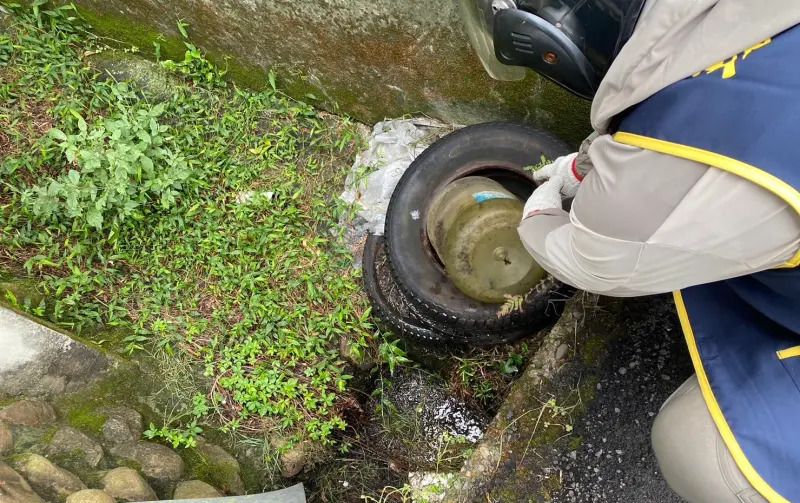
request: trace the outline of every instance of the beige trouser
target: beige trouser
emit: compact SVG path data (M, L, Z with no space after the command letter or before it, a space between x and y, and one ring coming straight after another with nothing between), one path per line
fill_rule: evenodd
M690 503L765 503L765 499L753 489L736 465L716 427L703 399L696 375L692 376L677 389L663 405L652 429L652 444L664 478L675 492Z

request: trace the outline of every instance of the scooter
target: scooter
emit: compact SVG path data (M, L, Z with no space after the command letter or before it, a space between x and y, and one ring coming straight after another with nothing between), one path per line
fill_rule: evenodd
M515 124L491 123L463 128L434 143L411 164L394 191L387 213L384 236L369 236L365 248L363 277L374 311L389 329L406 338L427 343L482 346L509 342L533 334L559 317L565 302L575 291L544 272L523 247L516 230L522 216L523 204L536 187L531 169L543 159L553 159L572 150L549 132ZM459 6L469 38L487 73L499 80L521 80L529 68L584 98L592 97L614 54L636 23L628 9L640 8L642 3L623 0L588 2L584 0L459 0ZM613 42L600 48L580 31L590 17L593 29L621 34Z

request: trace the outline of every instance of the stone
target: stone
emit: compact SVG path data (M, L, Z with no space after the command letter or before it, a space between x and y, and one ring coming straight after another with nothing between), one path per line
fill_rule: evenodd
M556 361L561 361L565 359L567 357L569 349L569 345L564 343L564 344L559 345L555 352L555 353L554 357Z
M14 445L14 439L13 434L11 428L7 424L0 420L0 456L3 456L13 451Z
M49 501L63 500L73 493L87 488L75 474L57 466L41 455L28 453L15 460L15 467L25 478L37 493Z
M107 407L100 409L99 413L106 417L102 430L102 435L105 442L111 446L123 443L135 443L141 439L143 430L143 423L142 416L135 410L125 407Z
M54 435L47 449L48 456L61 461L65 464L80 466L87 466L93 468L97 468L103 457L103 449L98 443L83 433L76 429L71 427L62 427Z
M427 503L439 503L444 501L446 490L449 489L456 479L455 474L451 473L421 472L412 472L408 474L409 484L413 501L424 501Z
M359 354L353 351L348 337L342 336L339 342L340 356L346 361L360 370L363 371L369 370L375 366L376 362L365 353Z
M176 488L173 497L174 500L189 499L196 499L221 497L222 495L219 491L209 484L199 480L188 481L180 482Z
M5 463L0 462L0 503L43 503L43 501L32 489L25 479Z
M184 463L181 457L172 450L165 446L149 442L140 442L132 444L120 444L110 449L110 454L117 459L137 466L146 479L160 490L168 488L183 477L184 469Z
M214 485L226 494L239 495L244 494L245 490L241 475L240 463L223 448L200 438L194 451L190 453L189 458L191 466L191 475L195 478L204 480Z
M66 499L66 503L115 503L116 501L112 496L103 490L95 489L85 489L72 494Z
M90 383L102 377L112 366L111 360L108 356L73 339L67 335L56 331L8 309L0 308L0 396L24 396L30 398L54 398L85 388ZM6 287L12 291L17 287L8 283L0 283L0 292ZM16 298L24 298L21 292Z
M53 423L56 419L56 415L52 406L46 402L34 400L21 400L6 406L0 412L0 419L11 424L20 426L39 427Z
M304 468L307 460L307 447L302 443L291 448L280 455L281 474L285 478L292 478L298 475Z
M117 500L125 502L148 501L153 501L157 499L157 495L140 474L136 470L126 467L120 467L107 472L101 479L100 484L105 492Z
M157 101L163 101L167 99L175 87L164 68L158 64L127 52L111 50L107 50L94 55L89 58L89 63L91 67L100 72L100 79L112 79L116 81L127 81L132 83L134 88L144 90Z

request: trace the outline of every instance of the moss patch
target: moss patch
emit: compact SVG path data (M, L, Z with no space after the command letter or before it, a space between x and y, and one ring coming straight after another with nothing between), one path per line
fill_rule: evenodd
M156 44L158 44L160 54L162 58L181 59L186 48L183 42L180 38L163 34L147 23L141 22L133 18L123 16L107 11L101 12L93 9L86 5L78 4L77 8L80 15L100 34L111 39L106 41L123 47L132 45L144 55L153 59L156 55Z
M600 363L605 358L610 340L607 335L598 334L590 337L581 345L579 352L580 357L587 366L594 366Z
M366 122L374 122L390 116L425 113L449 122L466 123L505 119L531 123L547 129L577 145L591 128L589 124L589 102L581 100L530 72L521 82L497 82L488 77L470 48L454 11L444 14L453 16L453 20L414 18L420 14L414 6L372 6L368 15L332 20L325 14L335 6L319 9L315 17L299 13L306 7L288 8L281 3L267 1L252 13L245 2L232 9L221 9L211 4L196 5L181 1L162 12L142 0L123 3L124 16L114 2L78 1L79 12L97 31L123 46L133 44L147 57L154 58L156 41L161 58L182 59L184 45L173 25L180 17L189 24L191 36L213 62L228 70L228 77L244 86L257 89L267 86L267 71L272 68L278 71L281 86L292 98L307 99L314 94L316 105L331 111L340 110ZM397 10L395 18L376 21L381 9ZM336 14L352 16L361 2L356 2ZM435 54L422 47L436 47Z
M108 417L98 411L103 408L116 405L132 407L141 413L145 422L162 420L154 413L150 407L142 403L145 398L151 395L154 385L148 377L148 372L141 369L138 364L126 363L110 373L108 377L91 385L80 391L60 399L54 405L65 419L69 425L92 436L100 435Z
M219 488L230 490L231 486L231 481L239 478L240 474L238 467L228 463L216 461L210 457L204 455L197 449L187 449L182 452L186 467L188 478L201 480Z
M108 416L96 412L96 404L87 401L76 405L68 410L66 418L69 425L79 430L97 435L101 434Z
M19 454L31 452L43 454L44 448L52 438L57 430L57 426L46 428L18 427L14 429L14 453Z

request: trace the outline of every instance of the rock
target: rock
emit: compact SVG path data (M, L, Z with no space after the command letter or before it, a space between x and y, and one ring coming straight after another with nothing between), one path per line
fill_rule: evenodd
M304 468L307 460L307 449L305 444L301 443L282 453L280 457L281 473L284 478L292 478L298 475Z
M153 501L157 499L157 495L137 471L131 468L121 467L110 471L103 476L100 483L105 492L117 500L125 502L148 501Z
M408 476L413 501L423 501L427 503L438 503L444 501L446 490L450 488L455 479L455 474L451 473L419 472L410 472Z
M91 438L74 428L70 427L62 427L54 435L47 450L48 455L68 465L85 466L96 468L100 463L103 457L103 450L101 446Z
M349 363L362 371L370 370L377 363L364 352L360 354L354 351L350 344L350 340L348 337L342 336L339 342L339 346L340 356Z
M143 430L143 425L142 416L135 410L125 407L108 407L99 410L106 418L102 431L103 439L111 446L123 443L135 443L141 439Z
M22 456L15 461L15 467L27 480L37 493L44 497L49 501L63 500L73 493L87 488L82 481L72 473L55 465L41 455L29 453Z
M8 465L0 461L0 503L44 503L42 499L35 493L25 479L21 476Z
M103 490L95 489L86 489L74 493L67 498L66 503L116 503L116 500L109 494Z
M145 91L158 101L167 100L175 86L162 66L146 59L126 52L109 50L92 56L89 60L90 66L101 73L101 80L110 78L117 81L129 81L137 88Z
M195 478L207 481L217 487L226 494L240 495L244 494L245 490L241 475L240 465L237 460L220 446L208 442L199 438L198 445L194 451L189 453L189 461L191 465L191 474Z
M30 398L58 398L67 393L83 389L90 383L102 377L112 365L111 359L103 353L8 309L0 308L0 396L24 396ZM13 282L9 283L0 281L0 291L6 289L15 292L18 300L29 299L36 305L41 298L39 294Z
M0 419L8 423L21 426L38 427L53 423L56 419L56 415L54 409L49 403L35 400L23 400L13 403L0 410Z
M3 456L9 453L13 450L14 444L13 434L9 426L2 421L0 421L0 456Z
M555 352L555 353L554 357L556 361L561 361L565 359L567 357L569 349L569 345L565 344L560 344L562 345L559 345Z
M221 497L222 495L217 489L203 481L197 480L192 480L179 483L174 492L173 499L177 500L186 499L196 499Z
M149 442L139 442L134 444L120 444L110 449L111 455L120 460L136 465L149 482L155 485L160 490L165 490L181 479L184 472L184 463L181 457L172 450L162 445Z

